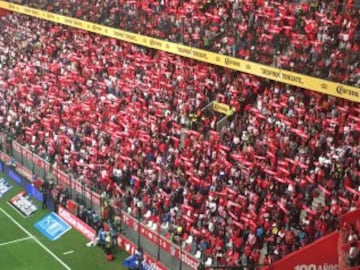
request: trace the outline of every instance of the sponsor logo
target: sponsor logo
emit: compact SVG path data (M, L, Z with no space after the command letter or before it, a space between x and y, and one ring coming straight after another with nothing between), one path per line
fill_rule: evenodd
M1 178L0 181L0 198L9 191L12 187L4 178Z
M150 40L150 45L152 46L161 48L162 46L162 42L151 39Z
M95 235L95 230L91 228L91 227L75 216L62 207L60 205L58 211L59 216L65 220L68 223L75 229L85 236L87 239L92 240L94 239Z
M225 60L225 64L229 66L241 67L241 65L239 61L231 59L231 58L226 57Z
M171 246L170 249L170 253L173 257L175 254L176 250L174 246Z
M182 261L193 269L197 269L198 265L198 262L189 256L185 253L182 253L181 255L181 259Z
M214 101L213 104L213 110L224 114L227 115L231 115L233 114L233 110L232 109L229 105L222 103Z
M69 225L57 215L55 213L51 213L36 223L35 226L42 234L50 240L53 241L59 238L64 234L71 229L71 226Z
M193 50L193 53L194 57L205 59L208 59L207 54L208 53L196 50Z
M327 88L328 90L328 85L324 83L320 84L320 86L321 88L326 90Z
M23 191L21 192L12 198L10 199L9 204L15 208L19 213L25 217L29 217L30 216L37 211L37 206L32 202L31 197L27 195L25 191Z
M335 264L328 264L326 263L321 265L311 264L307 264L309 265L304 264L300 265L296 265L294 268L294 270L340 270L339 265Z
M355 97L359 97L359 91L354 90L350 89L347 88L341 85L339 85L338 87L337 85L336 92L340 95L350 95Z
M190 56L192 53L191 49L181 47L177 47L179 53L182 54Z
M138 223L135 223L133 227L135 231L138 231L139 229Z

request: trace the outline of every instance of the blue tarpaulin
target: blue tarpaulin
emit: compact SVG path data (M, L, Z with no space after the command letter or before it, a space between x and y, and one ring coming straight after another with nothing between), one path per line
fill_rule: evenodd
M123 265L129 269L134 270L154 270L153 266L150 265L144 262L140 264L139 257L135 255L132 255L130 256L124 260Z

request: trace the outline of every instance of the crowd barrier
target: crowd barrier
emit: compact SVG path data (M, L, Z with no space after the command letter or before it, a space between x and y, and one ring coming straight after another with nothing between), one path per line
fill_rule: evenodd
M125 31L118 29L105 26L57 14L2 1L0 1L0 8L31 16L91 32L127 42L147 47L198 60L204 62L220 66L272 80L287 84L349 100L356 102L360 102L360 89L356 87L346 85L318 78L276 68L244 60L183 45Z
M146 253L147 252L152 258L159 258L160 261L170 269L179 269L181 263L181 269L186 270L197 269L199 263L197 259L187 252L171 242L158 232L153 231L144 224L122 210L116 207L116 211L121 214L124 230L124 243L132 242L133 243L139 243ZM54 177L57 183L69 188L76 192L81 185L80 183L75 180L71 180L67 174L59 170L55 170L51 165L25 147L21 145L16 141L12 141L11 155L16 159L16 171L28 179L33 179L33 172L41 172L45 168L52 172L52 177ZM93 199L93 205L95 209L100 209L100 204L101 202L99 193L93 192L92 196L97 199ZM0 159L6 163L10 163L11 157L7 154L3 152L0 152ZM40 173L39 175L41 180L47 180L51 173L45 172L45 178L42 178ZM90 191L88 188L85 194L89 203Z
M55 168L41 158L30 150L24 147L17 142L12 140L12 154L15 159L22 165L26 168L31 169L31 172L39 176L43 179L55 179L56 183L60 183L64 187L76 192L80 196L83 192L86 199L90 201L90 204L94 206L100 206L100 195L97 193L92 191L90 188L83 186L83 184L69 176L65 173L57 168Z

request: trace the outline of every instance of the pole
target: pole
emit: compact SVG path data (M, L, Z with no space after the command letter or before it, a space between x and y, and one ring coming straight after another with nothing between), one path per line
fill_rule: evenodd
M137 245L139 249L140 247L140 208L141 207L137 206L138 212L138 227L137 225L138 229L138 238Z
M23 151L24 153L23 149L24 151L23 147L20 148L21 150L20 149L21 153L20 151L21 157L21 165L24 166L24 160Z
M73 198L72 193L72 187L73 175L69 175L69 186L70 184L69 189L69 195L71 199Z
M200 260L199 267L198 265L198 270L205 270L205 260L204 255L205 257L204 251L205 250L201 249Z
M43 164L43 178L47 183L47 178L46 180L47 176L46 178L47 175L46 174L45 161L42 157L41 159Z
M57 184L59 184L60 180L59 182L60 178L59 180L59 174L60 164L59 157L57 157L56 164L56 168L57 180ZM59 139L57 138L56 144L57 148L56 151L59 151L60 147L59 146ZM70 185L71 183L71 178L70 180Z
M83 181L81 182L82 186L82 191L81 189L82 193L82 202L85 207L86 207L85 196L85 182Z
M34 151L33 146L31 146L32 160L31 159L32 167L32 174L34 174Z
M157 231L157 238L158 236L157 243L158 247L157 254L157 261L161 260L160 259L160 236L161 226L158 226ZM160 225L159 223L158 225Z
M180 238L180 259L179 257L180 261L179 270L182 270L182 257L183 253L182 255L183 250L182 247L183 241L182 243L182 238Z
M184 44L184 40L185 40L184 36L185 32L185 17L184 15L180 15L182 23L182 37L181 35L182 44Z
M90 187L90 206L92 210L93 207L93 187Z
M103 210L102 204L103 206L103 197L101 192L100 197L100 217L102 221L103 217L103 213L102 208Z

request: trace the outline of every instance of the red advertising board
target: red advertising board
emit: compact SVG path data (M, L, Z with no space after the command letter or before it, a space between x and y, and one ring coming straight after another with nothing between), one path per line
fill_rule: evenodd
M338 257L338 244L339 232L334 232L299 250L294 252L280 260L276 262L270 267L266 267L263 269L270 270L335 270L339 270Z
M58 209L58 215L62 218L70 225L76 230L78 231L86 237L90 241L94 239L96 234L95 230L87 224L77 217L61 206L59 204Z

